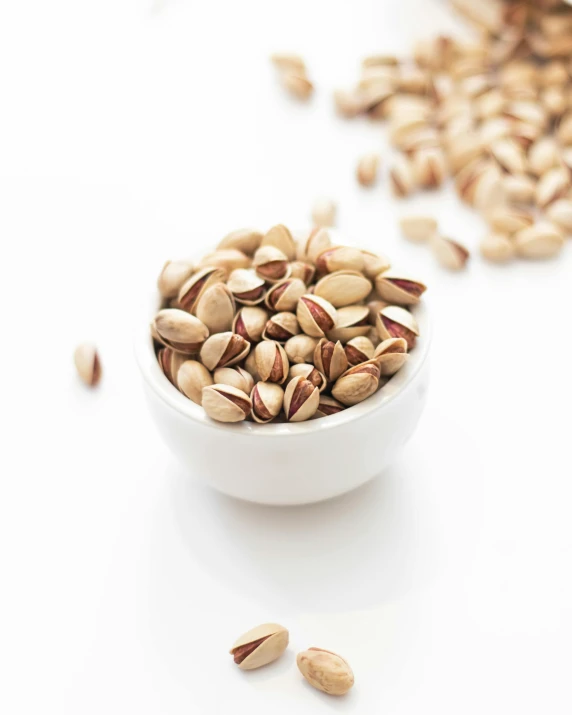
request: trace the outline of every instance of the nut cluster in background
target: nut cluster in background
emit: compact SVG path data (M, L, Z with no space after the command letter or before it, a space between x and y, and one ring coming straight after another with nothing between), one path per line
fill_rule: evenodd
M260 423L279 421L297 422L335 414L372 396L404 365L409 351L414 348L419 329L410 307L418 304L427 287L419 281L392 270L387 258L358 248L333 244L327 229L318 226L297 241L284 225L275 225L265 234L254 230L242 229L225 236L215 251L205 256L197 266L185 261L167 261L157 282L164 305L152 322L151 330L159 363L166 377L187 397L201 406L211 418L223 422L237 422L247 419Z

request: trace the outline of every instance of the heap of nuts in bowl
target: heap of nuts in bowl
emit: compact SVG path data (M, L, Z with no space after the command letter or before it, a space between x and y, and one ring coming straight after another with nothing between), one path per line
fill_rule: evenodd
M386 257L352 247L333 244L326 228L315 228L297 241L287 227L278 224L264 234L250 229L235 230L222 240L215 251L205 256L197 266L185 261L167 261L157 281L163 304L150 326L159 364L168 380L189 399L202 406L210 418L223 422L238 422L248 418L260 424L275 421L296 422L333 415L372 396L404 365L420 331L410 308L418 303L427 286L419 281L392 271Z

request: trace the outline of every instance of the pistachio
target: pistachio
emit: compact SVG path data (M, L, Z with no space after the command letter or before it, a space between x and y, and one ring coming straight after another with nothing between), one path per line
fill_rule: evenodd
M556 135L560 143L565 146L568 146L572 144L572 112L567 112L562 118L557 128Z
M325 390L328 385L328 381L325 375L321 372L312 364L296 364L291 366L289 372L289 381L296 377L301 376L310 382L322 392Z
M193 267L191 263L187 261L180 260L176 261L167 261L164 266L158 278L157 284L160 295L166 299L176 298L182 285L186 282L193 272Z
M554 60L539 68L541 82L544 86L565 85L570 81L570 75L568 70L563 62Z
M296 256L296 245L291 233L287 227L281 224L273 226L264 236L261 245L264 246L272 246L278 249L286 256L288 261L293 261Z
M523 228L532 225L534 218L532 212L514 207L510 206L503 206L492 211L489 216L489 223L492 229L497 232L512 235Z
M535 197L537 205L541 208L545 208L554 201L565 196L571 187L570 174L567 169L561 167L557 167L547 171L546 173L542 175L537 185L536 190Z
M162 309L155 317L153 324L156 334L164 345L180 352L189 354L198 351L209 335L208 328L196 317L180 309Z
M261 243L263 238L263 234L253 229L245 228L236 230L228 234L222 239L218 245L217 249L235 249L240 251L248 256L252 256Z
M337 400L329 396L322 393L319 399L319 404L316 412L314 418L324 417L335 414L344 410L345 406Z
M314 295L323 298L336 308L351 305L365 299L371 291L372 283L359 272L351 270L340 270L328 274L321 279L316 285L314 291Z
M159 350L157 356L160 367L167 378L174 386L180 389L178 383L178 371L181 365L187 360L188 356L173 350L170 348L166 347Z
M297 260L290 264L290 278L298 278L304 282L304 284L309 285L311 284L315 274L315 267L309 263Z
M306 68L303 58L299 55L291 53L275 53L271 55L271 61L279 71L294 71L300 74L305 74Z
M227 273L224 269L213 267L206 267L193 274L181 287L178 296L178 302L181 308L193 314L199 299L206 290L214 284L224 282Z
M322 338L316 346L313 355L313 362L320 372L325 375L329 382L333 382L348 368L348 358L340 341L335 342Z
M93 344L83 343L76 348L74 354L74 361L77 372L82 381L87 385L91 387L96 387L101 378L101 364L97 350Z
M320 398L319 389L310 381L299 375L291 380L287 385L284 397L284 408L287 420L291 422L296 422L308 420L314 415L318 407Z
M564 87L555 86L551 86L544 89L541 95L541 103L548 113L551 118L560 118L568 108L568 100Z
M256 360L255 351L251 350L248 355L244 362L244 367L246 371L250 374L254 382L260 381L261 379L256 366Z
M256 275L254 271L247 269L236 269L230 274L227 285L237 302L246 305L255 305L263 301L266 293L265 280Z
M381 376L390 376L396 373L404 364L407 358L407 352L408 348L406 340L402 338L389 338L380 343L376 348L373 357L379 368Z
M415 182L420 186L425 188L432 189L440 187L444 180L446 173L446 167L443 152L437 148L428 148L416 152L413 157L413 174Z
M513 242L507 235L500 233L491 233L484 238L480 245L480 251L482 256L488 261L500 263L509 261L515 254L515 246Z
M318 256L324 251L332 245L329 233L324 227L315 227L304 240L300 241L296 256L300 260L304 260L314 264Z
M288 312L280 312L270 317L267 323L262 336L265 339L274 340L281 343L284 343L294 336L300 333L300 328L295 314Z
M251 260L246 254L239 250L234 248L229 248L225 249L219 249L203 257L198 267L217 267L225 270L227 275L237 268L246 268L250 267Z
M547 208L546 213L548 219L563 231L567 233L572 232L572 199L568 198L564 198L555 201Z
M405 305L413 305L419 303L421 295L426 291L426 286L419 281L386 271L377 276L375 283L376 289L381 299L391 303Z
M213 378L215 383L220 384L229 385L238 389L249 395L254 385L253 376L245 369L239 366L234 367L225 367L217 368L214 372Z
M290 363L307 363L312 361L315 348L318 342L318 340L304 334L300 334L291 338L285 343L284 348Z
M373 279L381 272L390 268L390 262L386 257L366 250L361 251L364 261L364 266L362 271L367 278Z
M359 250L351 247L341 246L332 246L320 253L316 260L316 268L321 273L332 273L343 270L355 271L362 272L365 262L363 253Z
M258 382L252 389L251 393L252 409L252 415L255 422L262 423L267 423L274 419L281 411L284 399L284 392L280 385L270 382Z
M514 176L508 175L503 178L503 186L508 200L514 202L529 203L534 199L536 183L532 178L524 174Z
M401 218L400 223L401 230L405 238L417 243L428 241L437 231L437 221L432 217L428 216L414 215Z
M209 417L220 422L236 422L243 421L250 413L252 408L252 404L248 395L240 390L229 385L219 384L215 383L204 387L202 393L202 406Z
M196 317L204 323L208 329L210 334L226 331L231 329L235 313L235 302L232 294L228 287L222 283L215 283L205 291L202 294L196 304Z
M470 255L468 250L463 246L454 240L440 236L436 236L432 239L431 246L434 254L441 265L451 270L459 270L465 267Z
M517 254L523 257L535 259L549 258L559 253L564 243L563 235L560 229L553 224L547 221L540 221L535 224L518 232L515 237L516 248Z
M329 227L335 225L336 211L336 205L332 200L325 198L316 199L312 209L312 220L315 226L322 227Z
M368 337L364 336L357 336L346 343L344 350L349 365L353 366L367 361L374 357L374 345Z
M375 153L370 153L361 157L356 168L356 176L359 183L363 186L369 187L374 185L377 179L379 164L379 155Z
M335 326L326 333L329 340L335 341L339 340L344 343L360 335L367 335L369 328L369 310L367 306L357 305L352 305L338 309L336 319Z
M202 405L202 394L203 388L213 384L213 379L210 372L200 362L193 360L186 360L180 366L176 374L176 378L177 386L183 394L198 405Z
M253 261L253 266L258 276L268 282L275 283L288 277L290 273L290 265L287 257L281 250L274 246L270 245L262 245L255 253Z
M200 356L203 363L211 372L217 368L231 366L243 360L248 354L250 350L250 343L241 336L237 334L227 331L228 332L214 334L208 338L201 349Z
M490 153L502 168L509 173L524 173L526 170L526 161L524 151L518 142L510 138L500 138L491 143L490 149Z
M288 71L289 72L284 72L281 78L283 86L293 96L300 100L305 101L311 96L314 90L312 82L304 75L298 72Z
M368 301L367 305L368 311L368 316L370 325L374 326L376 325L377 317L378 313L384 308L390 305L388 302L380 300L375 296L372 300Z
M300 327L308 335L312 337L323 337L327 331L331 330L334 326L336 321L336 309L327 300L316 295L307 294L302 296L298 302L296 313Z
M397 197L405 197L411 194L416 187L416 181L412 166L407 158L403 156L398 156L395 161L389 172L389 182L394 195Z
M278 343L274 341L263 341L256 346L255 351L255 359L256 369L260 377L260 381L267 381L281 384L285 382L287 378L289 369L289 364L288 359L283 347Z
M362 61L362 66L363 68L375 66L399 66L399 60L396 56L392 55L380 54L366 56Z
M239 310L234 319L232 326L233 332L239 334L246 340L252 343L260 341L269 316L266 310L258 306L244 306Z
M348 118L353 118L365 111L364 100L362 93L357 90L353 91L341 90L336 90L334 93L334 104L337 112L341 117Z
M299 300L306 291L306 286L300 278L289 278L274 285L267 291L265 302L268 308L275 311L291 311L295 310Z
M371 360L349 368L342 376L340 376L332 389L332 396L346 406L352 406L366 399L377 391L379 384L380 370L375 360Z
M376 324L377 331L382 341L392 338L401 338L405 339L409 350L414 348L419 331L415 317L407 310L398 306L388 306L379 312Z

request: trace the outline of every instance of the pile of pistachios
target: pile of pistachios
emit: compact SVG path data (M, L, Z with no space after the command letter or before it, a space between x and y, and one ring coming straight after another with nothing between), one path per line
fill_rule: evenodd
M333 415L366 399L384 386L406 361L408 352L413 349L420 330L410 308L418 303L427 287L419 281L392 271L386 257L352 247L333 244L328 229L318 226L296 240L287 227L278 224L265 233L245 228L232 232L219 243L217 250L205 256L196 266L187 260L167 261L157 280L162 306L150 326L158 361L167 379L187 397L201 406L211 418L223 422L237 422L248 419L261 424L277 421L296 422Z

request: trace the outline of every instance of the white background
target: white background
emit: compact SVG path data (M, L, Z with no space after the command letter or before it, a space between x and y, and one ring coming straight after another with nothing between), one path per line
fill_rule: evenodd
M2 329L0 492L0 710L7 715L47 713L61 715L267 713L453 714L570 713L572 614L571 433L571 245L559 261L498 267L485 265L476 254L465 274L452 276L436 266L425 248L404 243L396 229L396 216L419 207L439 217L444 231L475 248L485 226L447 192L397 204L389 199L386 180L369 192L356 186L353 173L357 155L386 145L380 125L336 119L331 108L331 90L355 81L361 57L371 51L404 51L427 31L454 29L456 23L438 0L289 1L101 0L20 0L0 5L0 213ZM165 258L200 252L230 230L245 225L306 224L313 199L321 194L339 200L339 227L354 240L378 249L426 280L435 324L432 388L427 412L401 460L374 483L344 498L313 507L278 510L236 503L192 482L165 450L146 413L130 342L143 303ZM306 686L295 667L295 651L313 645L341 652L355 668L356 688L346 699L329 699ZM292 648L279 663L257 672L241 673L226 651L240 632L269 619L290 627ZM266 57L275 49L298 50L305 56L318 91L309 106L296 103L282 93ZM98 342L106 375L99 391L89 392L78 383L70 360L74 345L85 338Z

